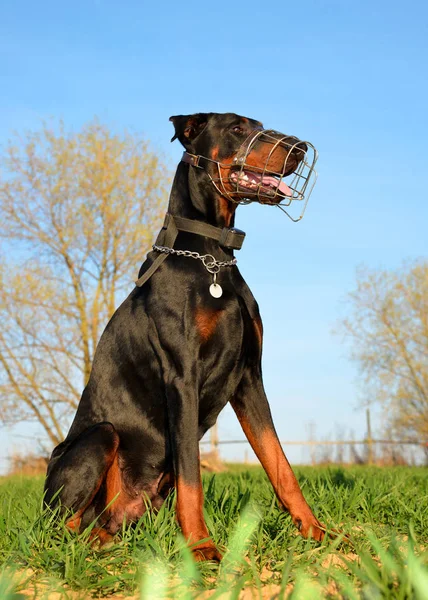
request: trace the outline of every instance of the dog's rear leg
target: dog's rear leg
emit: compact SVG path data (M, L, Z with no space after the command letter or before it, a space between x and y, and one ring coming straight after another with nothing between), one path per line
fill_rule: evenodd
M322 540L324 535L323 527L313 514L302 493L296 478L284 453L279 442L272 419L269 406L258 369L254 366L252 370L248 369L243 378L235 396L231 403L246 436L267 474L278 498L283 507L288 510L294 522L304 537L311 537L317 540Z
M197 399L191 391L194 387L191 382L179 381L175 380L167 394L170 436L171 438L177 500L176 504L177 518L185 538L192 547L193 555L197 561L209 560L220 561L222 557L209 537L209 533L203 515L203 493L200 469L198 431L198 410Z
M72 518L66 523L69 528L79 531L83 515L93 501L105 477L115 458L119 442L119 436L111 423L103 422L86 429L70 442L65 441L54 449L48 468L45 484L45 503L51 506L60 503L62 508L70 510L73 514ZM109 542L107 532L100 532L99 538L101 543Z

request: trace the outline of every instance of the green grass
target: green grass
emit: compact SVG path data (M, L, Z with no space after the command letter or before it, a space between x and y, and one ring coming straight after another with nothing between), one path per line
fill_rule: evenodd
M227 598L237 598L243 587L251 587L256 598L287 597L294 599L330 598L371 599L381 598L425 600L428 596L428 468L333 467L329 468L296 468L305 495L317 516L328 526L338 528L352 540L350 545L340 538L320 544L299 537L288 515L279 510L270 485L260 468L239 469L204 478L206 520L214 541L226 551L222 565L204 564L194 565L176 525L172 497L156 515L149 511L134 528L124 525L116 544L109 548L96 551L86 543L89 531L77 536L60 525L56 516L42 511L42 478L7 478L0 483L0 599L7 600L22 598L21 594L31 592L35 598L69 598L78 599L115 595L119 598L205 597L209 588L214 599L227 591Z

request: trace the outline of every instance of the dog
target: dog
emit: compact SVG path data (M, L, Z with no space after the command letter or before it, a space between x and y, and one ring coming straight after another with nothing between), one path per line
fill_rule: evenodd
M236 207L250 199L271 205L292 199L294 191L282 179L297 172L304 160L307 144L293 137L265 130L260 122L233 114L202 113L170 117L175 133L185 150L174 177L165 224L140 271L136 287L114 314L101 337L94 358L92 370L67 437L52 451L45 483L45 503L67 510L67 527L80 532L96 520L92 533L103 545L112 539L125 520L138 521L149 503L158 509L172 488L176 489L176 511L178 522L196 560L221 560L221 554L210 538L203 516L203 493L200 470L199 441L230 401L244 432L268 476L281 506L286 509L303 536L322 541L325 529L309 508L278 440L262 381L261 363L263 330L258 306L236 265L234 250L240 248L245 234L234 227Z

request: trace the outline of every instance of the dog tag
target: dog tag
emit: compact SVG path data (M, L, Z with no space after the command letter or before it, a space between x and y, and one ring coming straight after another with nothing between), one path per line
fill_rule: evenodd
M215 298L219 298L221 297L223 292L222 288L219 284L215 283L213 283L212 285L211 283L209 290L211 295Z

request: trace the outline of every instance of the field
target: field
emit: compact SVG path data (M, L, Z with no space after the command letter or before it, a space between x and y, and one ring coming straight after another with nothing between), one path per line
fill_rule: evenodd
M295 469L305 494L318 517L328 526L337 527L350 538L345 542L342 537L319 544L298 537L288 515L279 510L271 488L262 470L258 467L242 468L234 467L229 472L204 477L206 520L215 542L226 551L222 565L194 564L179 534L173 512L173 497L157 515L148 512L135 527L124 526L117 543L107 549L97 550L85 543L88 532L78 537L61 527L56 514L42 513L42 478L7 478L0 481L0 596L4 600L23 598L74 599L108 597L117 600L128 598L273 598L314 599L318 598L411 599L427 600L428 596L428 468L303 467Z

